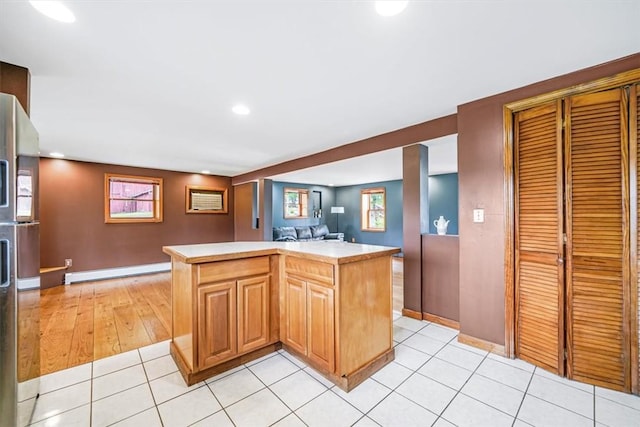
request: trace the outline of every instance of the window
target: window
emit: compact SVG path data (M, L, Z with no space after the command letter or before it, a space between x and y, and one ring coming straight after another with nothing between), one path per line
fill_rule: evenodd
M308 209L309 191L305 189L284 188L284 218L308 218Z
M162 222L162 178L141 177L111 174L105 174L105 223L158 222Z
M364 231L386 231L386 216L385 209L386 205L384 188L375 188L371 189L361 190L361 214L362 224L361 229Z

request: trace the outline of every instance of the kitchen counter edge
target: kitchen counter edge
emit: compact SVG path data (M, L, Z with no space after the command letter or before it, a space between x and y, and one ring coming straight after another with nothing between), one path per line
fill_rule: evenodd
M334 264L344 264L393 254L401 252L401 248L393 247L343 242L325 242L321 241L307 242L232 242L163 246L163 252L184 263L195 264L277 254L294 255L313 260Z

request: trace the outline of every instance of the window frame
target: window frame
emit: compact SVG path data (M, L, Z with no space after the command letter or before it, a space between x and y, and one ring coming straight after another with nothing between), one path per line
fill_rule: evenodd
M386 232L386 226L387 222L386 217L386 191L385 187L378 187L361 190L361 231L376 232ZM369 221L371 217L370 216L371 211L377 211L382 212L382 215L384 224L382 228L378 228L372 227ZM382 194L382 209L371 209L371 194ZM365 203L365 197L366 199L366 206Z
M104 207L105 223L158 223L163 222L163 179L155 177L136 176L130 175L111 173L105 173ZM111 198L111 181L121 182L147 184L153 186L154 194L151 200L153 208L152 217L125 217L127 218L112 217L111 212L111 200L129 200L125 198Z
M297 188L290 188L288 187L283 189L283 214L285 219L299 219L308 218L309 198L310 193L309 189ZM298 201L297 205L298 215L292 215L288 214L288 207L293 205L287 203L287 193L298 193ZM302 200L306 197L306 201Z
M193 213L198 214L228 214L228 188L223 188L202 186L190 185L186 185L185 198L185 207L186 213L191 214ZM222 205L221 209L194 209L193 196L198 193L206 193L220 196Z

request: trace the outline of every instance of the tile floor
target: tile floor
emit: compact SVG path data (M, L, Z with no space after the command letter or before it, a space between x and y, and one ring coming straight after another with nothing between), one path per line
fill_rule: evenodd
M301 362L282 350L187 388L168 352L168 341L41 377L41 395L35 409L32 426L165 426L341 426L529 426L640 426L640 398L560 378L520 360L509 360L457 342L457 331L427 322L401 317L394 321L395 360L347 395Z

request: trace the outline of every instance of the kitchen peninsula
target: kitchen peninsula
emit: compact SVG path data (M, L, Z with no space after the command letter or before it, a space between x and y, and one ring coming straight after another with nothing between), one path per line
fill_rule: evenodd
M394 358L392 322L392 280L391 257L399 248L339 242L316 241L312 242L238 242L169 246L162 248L172 259L172 332L171 353L188 385L192 384L282 348L301 359L343 389L349 391Z

